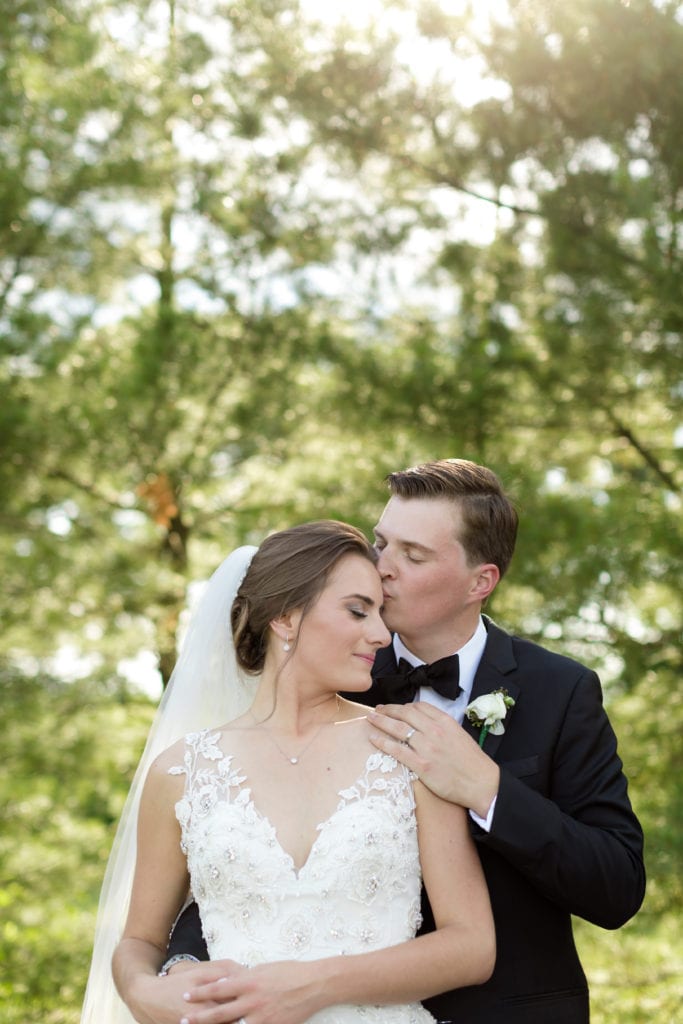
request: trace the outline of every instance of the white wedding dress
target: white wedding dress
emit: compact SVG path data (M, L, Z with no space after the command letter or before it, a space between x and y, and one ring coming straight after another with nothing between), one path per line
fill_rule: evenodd
M175 805L192 882L211 959L229 958L247 966L279 960L305 960L378 950L411 939L419 926L421 879L411 772L392 758L379 752L371 753L359 778L348 788L341 791L335 812L318 827L316 839L303 866L297 871L290 855L281 847L274 827L253 803L247 779L232 756L219 749L220 732L204 731L187 735L183 766L172 767L171 774L186 774L185 796ZM333 1006L314 1015L310 1024L433 1024L434 1019L419 1003L384 1006Z

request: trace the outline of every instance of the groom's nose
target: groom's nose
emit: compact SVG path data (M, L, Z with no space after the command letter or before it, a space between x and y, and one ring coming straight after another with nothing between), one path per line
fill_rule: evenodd
M389 554L386 546L378 552L377 569L382 579L389 577L394 575L394 569L393 560Z

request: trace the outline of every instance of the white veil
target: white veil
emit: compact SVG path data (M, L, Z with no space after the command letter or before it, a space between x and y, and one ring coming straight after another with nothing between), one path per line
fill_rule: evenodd
M134 1019L116 992L111 973L111 959L126 920L136 856L136 836L138 809L142 788L152 761L166 748L189 732L223 724L244 712L251 702L259 679L241 672L236 664L230 624L230 609L257 547L245 546L234 551L212 575L190 624L179 658L156 714L119 823L105 874L100 897L91 965L80 1024L134 1024Z

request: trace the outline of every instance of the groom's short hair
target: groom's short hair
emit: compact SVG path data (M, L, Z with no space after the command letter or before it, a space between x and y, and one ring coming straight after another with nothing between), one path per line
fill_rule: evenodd
M496 474L486 467L464 459L445 459L425 463L400 471L389 474L386 479L392 494L405 499L426 499L445 498L457 503L461 514L462 530L458 539L465 551L469 564L492 563L497 566L502 577L509 565L514 551L518 524L517 512Z

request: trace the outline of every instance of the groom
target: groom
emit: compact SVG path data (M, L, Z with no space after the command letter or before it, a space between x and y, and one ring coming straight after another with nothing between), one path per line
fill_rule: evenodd
M425 1003L437 1020L472 1024L588 1024L588 988L572 937L572 914L606 928L619 928L640 908L645 888L641 829L630 805L615 736L604 710L598 676L585 666L506 633L480 612L510 563L515 543L518 516L495 475L487 468L462 460L441 460L389 475L391 496L375 530L384 594L384 619L394 634L393 644L377 653L372 690L359 698L382 709L370 713L376 746L407 764L436 794L469 808L473 833L489 887L497 933L497 965L489 982L436 996ZM168 955L189 954L205 959L196 914L191 908L175 929ZM465 707L477 698L498 693L486 703L499 706L498 720L488 731L467 718ZM414 671L413 667L455 655L445 666ZM425 901L423 931L433 928L432 912ZM212 1020L231 1022L228 1006ZM219 997L209 984L206 998Z

